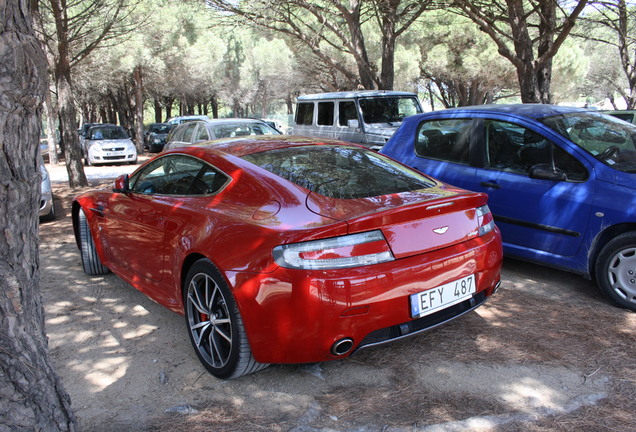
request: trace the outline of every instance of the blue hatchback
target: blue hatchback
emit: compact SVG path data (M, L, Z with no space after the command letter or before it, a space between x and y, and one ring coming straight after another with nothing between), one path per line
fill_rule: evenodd
M602 292L617 305L636 311L636 126L607 115L576 108L531 104L478 106L450 109L408 117L383 148L381 152L436 178L463 188L489 194L489 206L502 233L505 253L509 256L532 261L595 278Z

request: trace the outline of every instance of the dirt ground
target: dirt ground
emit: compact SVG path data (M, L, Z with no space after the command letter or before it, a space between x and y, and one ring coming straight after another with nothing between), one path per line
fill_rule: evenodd
M52 360L71 399L81 430L94 432L143 431L273 431L315 432L320 431L532 431L636 431L636 313L612 307L599 293L593 283L574 275L512 260L504 262L502 289L479 309L444 326L400 342L360 351L347 360L305 365L272 365L263 371L231 381L218 380L204 371L191 347L183 318L153 302L112 274L92 278L82 272L79 254L73 238L69 211L71 198L80 191L70 191L65 181L54 182L57 220L40 224L41 285L46 311L46 323ZM90 167L86 170L93 185L110 184L102 179L110 169ZM59 179L60 167L49 167L53 180Z

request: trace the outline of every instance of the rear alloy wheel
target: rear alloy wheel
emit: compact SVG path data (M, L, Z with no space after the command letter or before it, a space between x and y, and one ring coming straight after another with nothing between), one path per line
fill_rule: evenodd
M618 305L631 310L636 311L636 232L628 232L618 236L606 244L599 255L596 266L596 276L597 282L602 292L611 300Z
M254 361L238 308L226 282L214 265L207 258L198 261L192 266L187 275L184 296L185 319L191 341L199 358L208 371L213 375L219 378L234 378L260 370L268 366Z
M108 273L109 269L103 265L96 251L95 243L92 237L89 225L84 211L80 208L78 215L79 231L81 255L82 264L84 272L90 275L99 275Z

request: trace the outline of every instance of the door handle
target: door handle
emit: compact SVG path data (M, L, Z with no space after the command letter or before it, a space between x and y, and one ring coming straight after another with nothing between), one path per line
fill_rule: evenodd
M481 182L480 185L486 188L488 188L499 189L500 187L501 186L494 182L483 181L485 182Z

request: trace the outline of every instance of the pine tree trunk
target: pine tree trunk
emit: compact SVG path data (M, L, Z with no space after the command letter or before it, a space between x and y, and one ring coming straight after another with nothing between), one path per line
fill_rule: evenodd
M19 431L75 431L75 420L70 408L70 401L50 363L44 325L44 315L39 288L38 222L39 175L36 154L39 141L41 110L47 88L47 70L44 54L33 34L28 0L0 0L0 125L0 425L2 430Z
M58 107L60 119L60 125L65 152L66 166L69 179L69 184L71 188L88 186L88 182L83 168L82 161L83 152L80 146L76 120L77 114L72 95L70 58L68 36L68 21L64 2L57 0L49 0L56 27L58 55L56 59L55 70L56 87L58 92Z
M135 145L136 145L138 154L143 154L144 135L143 132L144 128L143 119L144 110L143 103L143 82L142 67L140 66L136 66L133 73L134 83L134 129Z

